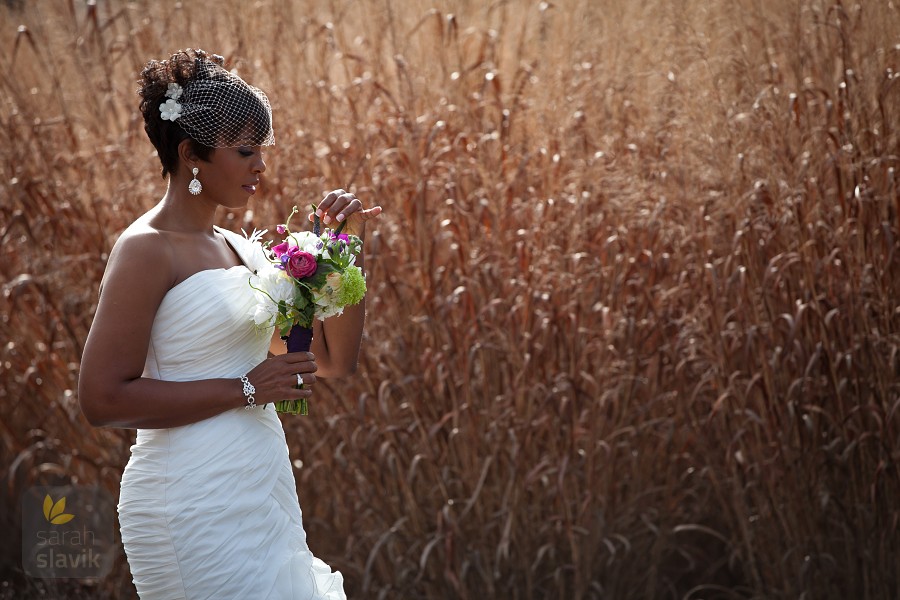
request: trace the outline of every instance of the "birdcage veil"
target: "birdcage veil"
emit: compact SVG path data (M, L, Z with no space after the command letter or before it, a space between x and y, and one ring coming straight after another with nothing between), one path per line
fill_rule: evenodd
M195 75L183 87L170 83L170 90L166 95L168 99L159 108L164 117L177 122L188 135L199 143L212 148L246 146L266 146L274 144L271 106L265 94L259 89L248 84L239 77L211 61L201 60Z

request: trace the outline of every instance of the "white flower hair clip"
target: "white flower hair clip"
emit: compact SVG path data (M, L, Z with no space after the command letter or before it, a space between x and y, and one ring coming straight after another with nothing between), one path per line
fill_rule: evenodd
M163 120L168 120L173 122L181 116L182 109L182 105L176 101L183 95L183 88L177 83L169 83L165 95L168 99L160 105L159 109Z
M181 96L183 92L183 88L177 83L168 83L168 88L165 94L166 97L177 101Z

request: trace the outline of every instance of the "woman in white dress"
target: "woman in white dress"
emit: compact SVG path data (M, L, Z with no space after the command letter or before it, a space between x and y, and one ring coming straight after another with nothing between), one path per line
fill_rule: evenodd
M347 308L341 316L315 322L312 352L287 353L274 331L260 331L250 319L255 298L247 280L264 259L259 245L213 225L218 206L235 209L246 205L265 170L264 150L274 142L269 104L264 94L223 68L222 58L189 48L163 61L151 61L142 72L140 95L146 131L159 156L168 187L161 201L124 231L113 248L101 286L100 299L82 358L78 397L85 417L95 426L137 428L137 438L122 478L119 511L122 539L136 588L142 599L284 599L345 598L342 577L309 552L283 428L271 402L310 395L317 377L342 377L355 371L364 321L364 303ZM325 224L347 220L346 230L363 237L366 222L381 213L380 207L365 209L354 195L336 189L319 202L319 212ZM303 390L294 388L302 375Z

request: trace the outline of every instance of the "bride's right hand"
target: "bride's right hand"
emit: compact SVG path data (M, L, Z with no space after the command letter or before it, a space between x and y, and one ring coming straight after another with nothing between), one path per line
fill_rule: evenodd
M247 378L255 390L254 398L257 405L306 397L312 396L311 386L317 382L314 373L317 369L314 355L309 352L290 352L285 354L267 358L248 373ZM296 389L298 374L302 376L303 382L303 389Z

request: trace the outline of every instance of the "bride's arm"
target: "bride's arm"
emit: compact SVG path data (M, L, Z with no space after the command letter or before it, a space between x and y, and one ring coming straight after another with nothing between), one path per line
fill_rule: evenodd
M356 373L365 317L365 297L358 304L346 307L341 315L328 318L323 321L318 320L314 321L314 331L311 349L316 356L318 368L317 375L321 377L342 377ZM363 268L361 252L356 261L357 266Z
M365 319L365 297L358 304L346 307L341 315L314 322L314 332L311 350L315 355L318 368L317 375L321 377L340 377L352 374L356 371ZM339 221L347 220L345 232L356 235L364 240L366 222L378 216L382 211L380 205L364 210L360 201L352 194L337 190L328 194L320 204L318 212L325 224L331 227L336 227ZM364 253L360 251L355 263L364 271Z
M142 377L154 319L160 303L174 281L173 256L167 244L160 242L158 233L150 231L125 233L112 251L103 283L98 306L84 350L79 380L79 401L84 415L92 425L131 428L168 428L196 422L246 404L239 379L214 379L186 382L168 382ZM281 399L309 394L308 390L293 390L294 373L316 369L306 353L265 360L247 375L256 389L255 400L259 405ZM313 384L316 377L304 375L304 379Z

